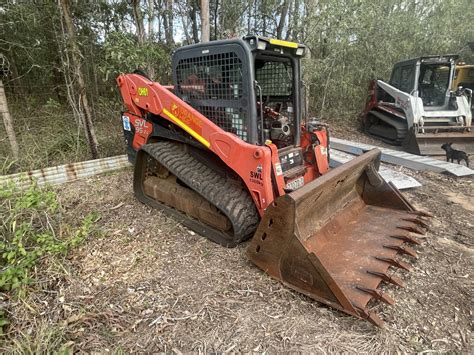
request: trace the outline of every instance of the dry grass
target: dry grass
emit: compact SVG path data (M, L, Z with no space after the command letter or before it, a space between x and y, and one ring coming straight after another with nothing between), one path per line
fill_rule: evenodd
M455 179L444 175L417 172L398 168L421 181L423 187L404 193L418 206L435 214L433 225L426 238L412 272L402 275L407 284L405 289L385 288L397 302L394 306L374 306L386 322L386 329L378 329L367 323L322 305L285 287L267 276L247 260L245 253L246 243L234 249L225 249L184 228L175 220L137 202L132 193L132 172L128 171L78 182L60 187L58 192L71 222L93 211L99 212L102 218L98 223L102 231L100 238L90 240L65 263L65 272L52 278L42 292L29 297L28 306L18 304L18 319L14 326L17 341L3 350L69 348L75 351L157 351L180 352L186 351L219 352L239 351L276 352L331 352L370 353L386 351L419 352L472 352L472 321L474 213L452 198L453 193L462 196L464 202L474 199L474 187L472 178Z
M435 213L434 227L420 251L421 255L412 272L404 277L408 286L404 289L388 288L398 303L394 307L376 306L388 324L385 329L377 329L369 324L324 306L283 286L265 275L245 258L245 244L233 249L226 249L212 243L181 226L177 221L138 203L131 192L131 171L80 182L60 187L59 194L71 220L80 218L92 210L101 212L102 237L90 241L67 262L70 271L31 301L32 310L23 309L33 320L28 325L18 322L15 326L28 336L19 338L14 348L25 348L25 344L37 344L38 338L45 339L51 349L66 345L75 350L89 351L201 351L205 352L246 351L271 352L282 351L327 352L436 351L469 351L471 342L472 272L472 214L443 198L440 189L458 189L473 196L469 179L452 181L438 175L418 174L425 186L408 194L412 200ZM53 327L53 333L44 330L45 323ZM426 198L438 194L435 201Z

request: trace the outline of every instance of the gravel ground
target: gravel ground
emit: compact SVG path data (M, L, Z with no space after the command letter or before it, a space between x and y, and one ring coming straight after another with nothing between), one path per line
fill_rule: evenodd
M280 352L284 351L325 352L339 351L360 352L402 351L407 352L472 352L472 330L474 203L474 177L459 178L395 167L419 180L424 186L404 193L416 206L434 214L430 231L424 239L423 245L416 248L420 255L411 273L400 273L406 283L406 288L386 287L397 303L393 306L377 305L376 310L386 322L385 329L378 329L368 323L327 307L285 287L267 276L247 260L245 253L247 242L232 250L220 247L180 225L178 221L139 203L132 195L132 170L68 184L57 189L71 222L94 210L100 212L101 237L90 240L72 255L68 262L70 273L49 291L37 296L37 317L47 319L50 324L61 324L62 335L76 351L167 351L171 352L198 351L220 352L233 351ZM357 133L347 134L336 129L337 136L346 138L360 137ZM365 142L374 143L370 138L362 138Z

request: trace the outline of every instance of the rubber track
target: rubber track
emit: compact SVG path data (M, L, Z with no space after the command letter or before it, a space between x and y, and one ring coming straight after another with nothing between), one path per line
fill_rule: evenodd
M233 231L232 236L226 233L227 237L232 239L235 244L247 239L253 235L259 223L259 215L254 203L247 189L243 184L240 186L233 181L224 177L202 163L195 158L185 150L185 146L181 143L165 141L143 145L141 149L145 151L169 170L174 175L212 204L230 220Z
M380 139L389 144L397 145L401 145L403 141L406 137L408 133L408 128L406 124L399 119L395 118L388 114L378 111L371 110L373 111L369 111L369 115L371 115L378 119L381 123L381 125L389 126L396 130L397 139L392 139L386 136L377 134L370 132L370 128L367 130L369 134L379 139ZM384 119L380 118L384 115Z

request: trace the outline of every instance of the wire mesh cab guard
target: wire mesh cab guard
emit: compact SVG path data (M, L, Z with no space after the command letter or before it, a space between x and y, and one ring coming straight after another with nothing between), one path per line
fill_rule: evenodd
M176 94L191 105L221 128L238 136L243 140L249 142L254 142L256 135L256 126L255 121L248 118L256 116L255 107L252 103L255 98L250 72L252 58L248 45L241 39L235 40L219 41L183 47L177 50L173 57L173 79Z

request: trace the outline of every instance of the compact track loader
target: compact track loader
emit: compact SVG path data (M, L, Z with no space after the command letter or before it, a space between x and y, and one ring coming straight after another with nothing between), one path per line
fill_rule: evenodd
M456 66L455 73L452 85L452 89L453 91L465 89L469 89L474 93L474 64L467 64L463 63L457 63ZM474 119L474 101L471 97L471 114Z
M379 80L372 80L369 85L369 96L364 110L361 115L361 121L366 132L379 138L388 143L396 145L402 145L405 150L411 153L425 155L445 155L441 147L444 143L454 143L455 147L468 153L474 153L474 129L471 110L472 92L468 87L452 89L455 67L456 54L445 56L426 56L400 62L394 65L389 83Z
M393 186L386 183L378 173L380 151L373 150L336 169L329 169L329 131L325 125L308 120L304 111L300 61L306 50L305 46L296 43L254 36L241 39L223 40L178 48L173 55L173 86L164 86L150 80L141 72L119 75L117 81L125 106L122 118L128 156L135 165L134 191L140 201L164 211L198 233L223 246L231 247L253 236L248 247L248 257L269 275L312 298L380 326L384 323L370 308L369 300L379 300L391 304L393 300L377 288L382 281L402 286L402 281L391 274L390 266L409 270L409 265L400 259L401 255L416 256L415 252L405 244L419 244L414 234L424 233L427 215L417 211Z
M468 64L461 62L456 64L455 73L452 86L452 89L455 90L460 87L463 88L467 88L474 91L474 64Z

